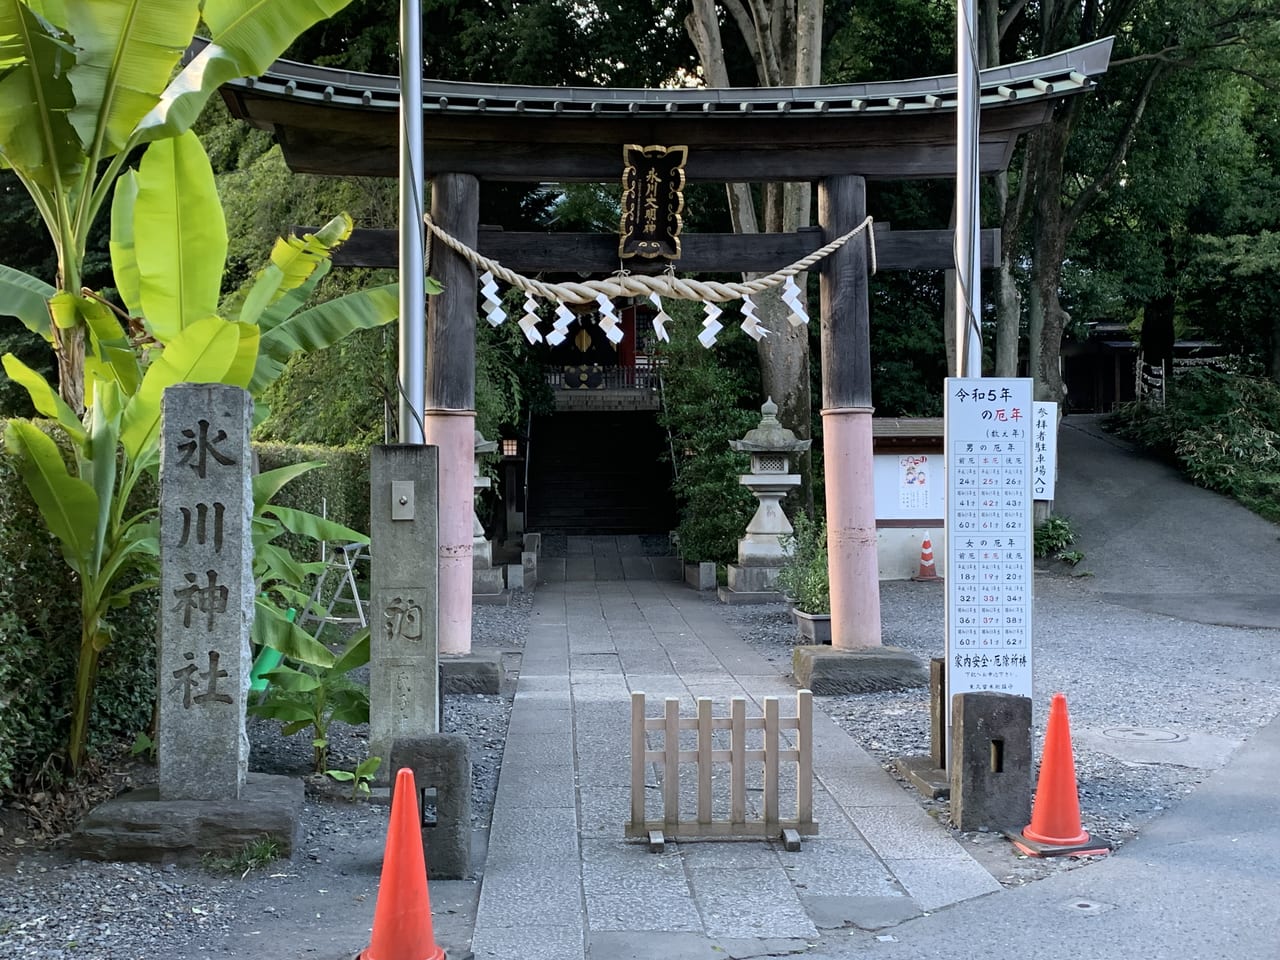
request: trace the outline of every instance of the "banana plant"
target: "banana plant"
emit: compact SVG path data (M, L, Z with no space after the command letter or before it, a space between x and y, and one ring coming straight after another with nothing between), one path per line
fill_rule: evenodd
M316 773L326 773L330 726L335 721L356 725L369 722L369 698L367 689L352 682L347 675L353 670L368 663L370 656L370 630L366 627L356 633L341 654L325 665L304 665L297 667L283 664L265 673L271 683L265 701L248 707L249 713L282 722L282 735L291 736L310 727L312 733L314 769Z
M60 395L77 416L86 404L83 362L88 319L71 302L79 297L87 237L131 153L140 146L177 137L188 131L217 87L228 80L261 74L305 29L343 9L351 0L0 0L0 166L13 170L30 195L53 241L58 261L57 291L66 296L42 315L31 297L32 284L8 271L0 273L0 299L25 298L29 308L19 314L25 324L52 344L57 357ZM200 27L212 41L179 71L180 61Z
M217 315L228 238L212 170L199 138L189 131L149 145L138 167L119 176L111 210L111 260L120 304L88 290L72 292L26 283L21 309L37 314L41 304L59 330L80 323L87 332L84 362L86 411L82 416L39 374L10 353L1 361L8 375L27 389L38 412L56 421L71 443L72 455L66 462L53 440L29 422L11 421L5 436L7 448L80 585L82 628L68 754L74 768L82 760L99 652L112 640L109 612L156 582L158 545L152 508L129 510L140 479L158 467L161 400L166 387L185 382L216 382L246 387L256 395L279 376L291 352L326 348L351 332L387 323L399 313L396 285L377 287L302 310L330 266L329 253L351 233L352 221L343 213L315 234L278 240L232 319ZM298 585L301 573L271 541L286 530L331 539L360 539L360 534L305 514L269 505L269 499L299 468L260 477L255 492L260 575L270 585ZM332 665L333 655L287 621L273 603L261 602L256 609L255 638L303 662Z

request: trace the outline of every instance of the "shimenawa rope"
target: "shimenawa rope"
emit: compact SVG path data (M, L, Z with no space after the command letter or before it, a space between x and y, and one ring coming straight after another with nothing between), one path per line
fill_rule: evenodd
M739 283L725 283L677 277L671 273L654 276L620 274L604 279L580 282L546 283L512 271L497 261L485 257L441 228L426 214L423 219L428 229L442 242L484 271L528 294L565 303L595 302L602 293L609 297L643 297L650 294L704 302L725 302L757 294L782 284L790 277L798 275L840 248L864 230L868 234L871 274L876 274L877 262L872 216L867 216L858 226L805 257L765 277Z

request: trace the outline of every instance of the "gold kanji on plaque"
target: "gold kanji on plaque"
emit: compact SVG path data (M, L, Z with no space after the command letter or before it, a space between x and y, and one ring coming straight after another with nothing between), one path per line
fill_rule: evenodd
M684 168L688 151L687 145L671 146L627 144L623 147L624 165L622 180L622 213L620 227L619 257L624 259L633 257L679 259L681 252L681 233L685 178Z

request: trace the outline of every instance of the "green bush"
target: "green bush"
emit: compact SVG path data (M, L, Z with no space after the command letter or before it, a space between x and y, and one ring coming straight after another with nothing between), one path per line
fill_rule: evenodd
M1280 522L1280 386L1268 380L1202 368L1179 374L1169 385L1164 404L1130 403L1118 409L1108 422L1117 433L1141 447L1172 459L1196 484L1232 496L1248 508L1273 521Z
M1057 556L1068 546L1075 542L1075 533L1067 517L1051 516L1035 526L1033 544L1035 557L1040 558Z
M783 545L792 551L776 582L777 589L792 600L802 612L813 614L830 614L830 593L826 526L821 520L811 519L805 514L798 514L793 523L794 531L790 537L784 538Z
M727 562L736 558L737 543L756 507L756 500L737 478L749 471L749 456L730 450L728 441L739 439L759 421L762 398L752 401L737 369L722 358L726 343L707 351L696 339L699 328L696 308L684 302L671 300L668 309L676 321L670 325L671 341L662 345L663 405L658 421L670 433L677 475L673 485L679 505L678 537L684 560Z
M20 788L35 781L43 771L55 772L62 765L48 763L50 758L64 754L73 695L75 666L80 634L78 588L61 558L57 541L46 529L33 501L3 450L3 425L0 421L0 788ZM91 751L120 738L131 738L151 724L155 685L156 601L154 595L134 594L128 606L110 615L117 639L102 652L89 730ZM145 482L138 496L155 500L155 484ZM70 454L59 430L43 427Z

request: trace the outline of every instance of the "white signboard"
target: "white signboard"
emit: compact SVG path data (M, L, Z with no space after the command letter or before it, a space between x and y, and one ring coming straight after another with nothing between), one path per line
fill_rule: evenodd
M945 415L945 452L947 468L946 686L947 727L950 731L951 695L971 691L991 691L1032 696L1031 616L1033 587L1032 460L1032 383L1031 379L949 378L946 382Z
M1057 415L1058 405L1053 402L1034 402L1032 449L1033 459L1033 481L1034 499L1039 500L1053 500L1055 495L1057 437L1058 419Z
M943 455L936 453L895 453L876 453L873 461L876 515L876 519L914 520L935 522L942 518L944 511L945 468Z

